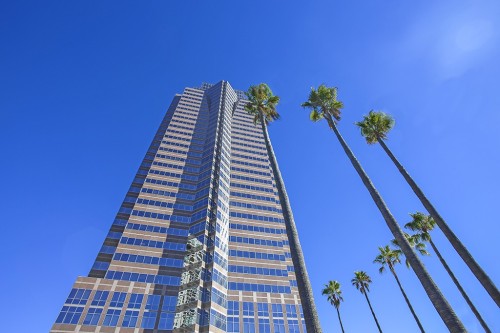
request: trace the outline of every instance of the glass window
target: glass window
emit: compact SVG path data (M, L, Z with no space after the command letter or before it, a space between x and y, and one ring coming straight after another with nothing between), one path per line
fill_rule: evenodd
M72 290L66 301L67 304L75 304L82 305L86 304L91 292L91 290L83 289L72 289Z
M145 295L141 294L132 293L128 304L128 308L136 308L136 309L140 308L143 300L144 296Z
M255 327L254 318L243 318L243 333L255 333Z
M110 303L110 307L123 307L124 302L127 294L126 292L114 292L112 299Z
M97 326L103 309L101 308L89 308L86 316L83 322L83 325L96 326Z
M161 329L168 330L172 330L173 328L175 313L172 313L162 312L160 316L160 319L158 328Z
M269 317L269 308L267 303L258 303L258 314L259 318L260 316Z
M286 304L286 308L287 318L297 318L297 314L296 307L294 304Z
M127 310L124 317L122 325L124 327L136 327L139 314L139 311L129 310Z
M243 316L254 316L254 304L251 302L243 302Z
M288 320L288 325L289 331L287 332L292 333L300 333L299 325L298 320Z
M153 310L158 310L161 296L159 295L149 295L147 301L146 305L146 309Z
M276 333L286 333L285 328L284 320L282 319L273 319L274 331Z
M272 304L272 308L273 318L281 317L285 316L283 314L283 311L282 304Z
M240 332L239 327L239 318L237 317L228 317L227 320L227 332L230 333L238 333Z
M171 312L175 312L177 303L177 297L175 296L164 296L164 300L162 306L162 311Z
M239 315L239 302L235 301L228 301L228 316L230 316L235 315L235 316Z
M260 319L259 320L259 333L271 333L271 328L270 321L271 320L262 318Z
M109 291L104 291L98 290L94 295L91 305L102 306L104 306L108 297L109 293Z
M157 315L157 312L155 311L149 312L151 311L146 311L143 316L142 324L141 327L144 328L150 329L154 328Z
M83 307L65 306L64 306L61 311L57 319L56 318L56 323L73 324L78 324L78 322L83 311Z
M109 326L114 327L112 326L117 326L118 321L121 311L122 310L114 309L108 309L108 310L105 317L103 322L103 326Z

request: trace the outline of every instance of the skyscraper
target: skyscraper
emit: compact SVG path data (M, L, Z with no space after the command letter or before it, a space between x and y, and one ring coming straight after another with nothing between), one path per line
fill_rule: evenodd
M284 217L261 127L253 124L253 117L243 109L247 102L243 93L232 88L228 82L222 81L214 85L206 84L199 88L186 88L183 93L175 96L149 148L87 277L78 277L50 332L159 332L239 332L280 333L285 332L306 333L306 323L310 333L315 313L312 299L305 296L309 287L306 274L295 274L298 264L298 253L290 247L290 224Z

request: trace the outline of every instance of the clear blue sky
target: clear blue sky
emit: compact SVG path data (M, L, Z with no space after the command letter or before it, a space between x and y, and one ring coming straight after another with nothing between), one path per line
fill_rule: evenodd
M373 262L378 246L386 244L392 236L326 123L312 124L300 106L311 87L324 83L339 86L339 98L346 104L340 129L401 224L408 222L408 213L423 209L379 146L367 146L353 124L372 108L392 113L398 122L388 143L492 279L500 286L498 205L500 196L499 158L500 104L500 4L496 1L348 1L154 1L4 1L0 12L0 140L3 181L2 201L1 314L3 332L48 332L77 275L86 275L172 96L186 87L226 79L238 90L253 84L266 81L282 99L279 110L283 119L271 125L270 132L291 198L324 332L339 332L335 311L320 294L323 284L332 278L341 281L345 300L341 308L346 332L376 332L365 298L349 284L354 270L365 270L373 277L371 299L384 332L418 332L391 275L379 275ZM500 312L440 234L435 231L435 240L494 332L500 330ZM412 272L398 267L401 279L428 333L446 331ZM471 333L482 330L434 256L424 259L429 270Z

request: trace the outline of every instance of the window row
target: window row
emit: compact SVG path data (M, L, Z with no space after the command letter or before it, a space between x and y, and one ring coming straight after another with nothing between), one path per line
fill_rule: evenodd
M234 145L241 146L249 148L251 148L266 151L266 147L263 145L258 146L244 143L238 142L233 141L232 143L233 147Z
M229 239L230 242L234 242L238 243L256 245L260 245L274 247L283 247L283 242L279 241L263 239L250 238L237 236L230 236Z
M230 223L230 227L231 229L240 230L250 231L267 233L272 234L286 234L286 230L284 229L276 229L272 228L255 226L249 225L238 224L234 223Z
M190 223L192 218L183 216L177 215L171 215L152 212L149 212L137 210L132 210L131 215L136 216L158 219L163 220L167 220L182 223ZM120 212L122 212L126 213L127 210L121 211L120 209Z
M142 193L146 193L150 194L159 195L167 197L171 197L178 198L186 200L194 200L196 196L189 194L172 192L160 190L148 188L142 188L141 191Z
M241 291L258 292L279 293L290 294L292 289L288 286L269 285L265 284L254 284L246 283L228 282L228 289L230 290Z
M237 140L259 144L262 144L263 142L263 140L256 140L250 139L246 137L238 137L236 134L235 136L233 131L232 133L232 139Z
M143 274L126 272L114 271L107 271L105 278L109 279L130 281L148 283L153 283L163 285L167 285L176 286L180 285L180 277L174 276L161 275Z
M179 165L155 161L151 164L162 167L167 167L177 169L194 173L199 173L200 169L186 166Z
M232 273L249 274L257 275L275 276L286 277L289 275L288 274L287 270L259 267L243 266L233 265L229 265L229 267L228 271Z
M232 151L237 151L252 154L256 155L263 156L267 157L268 156L267 151L265 152L261 152L254 150L243 149L241 148L232 147Z
M248 209L252 209L266 211L281 213L282 213L282 210L275 207L265 206L253 204L243 203L245 202L230 201L230 205L235 207L239 207Z
M165 242L150 240L134 238L122 237L120 243L124 244L147 247L158 248L166 249L174 251L186 251L186 245L181 243Z
M182 268L184 264L183 260L181 259L167 258L163 258L147 256L129 254L121 253L116 253L113 258L113 260L129 262L134 262L161 266L170 267Z
M267 171L268 172L259 171L248 169L241 168L237 167L231 167L231 170L234 171L242 172L246 173L253 174L270 177L272 175Z
M231 187L241 188L249 190L259 191L269 193L275 193L274 190L275 189L261 187L250 185L235 183L231 182Z
M243 213L231 212L230 215L231 217L235 217L239 218L256 220L261 221L271 222L280 223L284 223L284 220L280 218L277 218L265 216L256 215Z
M197 189L198 188L194 185L187 184L181 183L177 183L169 181L160 180L152 178L146 178L145 181L147 183L155 184L164 186L168 186L176 188L180 188L193 191Z
M256 259L268 260L279 261L285 261L285 255L276 254L272 253L265 253L255 252L236 250L230 250L228 255L235 257L247 258Z
M232 157L234 157L251 160L267 163L269 163L268 159L266 158L267 159L252 156L239 154L238 153L234 153L233 152Z
M248 181L255 182L259 183L272 185L274 183L270 180L267 180L263 179L250 177L238 175L232 174L231 177L232 179L236 179Z
M236 164L248 166L258 168L269 170L269 165L264 165L247 162L236 160L232 160L231 162L232 164Z
M182 236L188 236L189 232L187 229L181 229L169 227L170 228L149 225L133 223L129 222L126 226L127 229L138 230L150 232L152 232L164 234Z
M232 133L232 134L239 135L247 137L249 137L257 139L263 140L263 138L264 137L255 135L244 133L246 132L242 132L237 130L233 130Z
M231 196L238 197L246 198L254 200L265 201L276 203L278 204L280 202L273 197L263 196L251 194L240 192L231 191L230 194Z

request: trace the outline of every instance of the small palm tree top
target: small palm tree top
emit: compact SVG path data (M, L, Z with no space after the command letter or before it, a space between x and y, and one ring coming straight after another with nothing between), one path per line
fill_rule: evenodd
M383 112L371 110L368 115L365 115L362 121L354 123L361 129L362 136L365 137L367 144L373 144L381 140L387 140L387 134L393 127L395 123L393 117Z
M341 302L343 301L342 292L340 288L341 284L337 281L329 281L329 283L325 285L325 287L322 291L322 295L327 295L327 299L331 304L337 308L339 308Z
M423 241L430 241L430 234L429 232L433 230L436 224L433 218L429 215L427 215L421 212L417 212L409 215L412 217L412 221L406 224L405 228L415 231L419 232L418 235Z
M421 240L421 235L417 233L418 234L411 235L405 232L404 231L404 236L408 241L411 247L415 249L416 251L422 255L430 255L430 254L426 249L426 245ZM398 242L396 239L392 239L391 242L397 249L393 251L397 251L401 256L403 254ZM406 260L406 265L409 269L410 268L410 264L408 260Z
M280 98L279 96L274 95L272 91L266 83L262 83L260 84L251 86L245 94L249 102L245 106L245 110L255 117L253 120L255 124L259 123L262 115L264 119L266 126L271 122L280 118L279 114L276 110L276 106L279 102Z
M388 266L391 270L396 264L400 263L400 254L401 254L400 250L394 250L392 249L387 245L383 247L379 247L379 254L378 254L373 262L381 265L378 272L383 273L385 270L386 266Z
M371 279L366 272L362 271L358 271L354 272L355 276L351 281L352 285L356 287L361 293L369 292L369 286L372 281L371 280Z
M311 90L307 101L301 104L303 107L311 109L310 119L315 122L320 120L326 116L331 116L335 122L341 120L341 110L343 107L343 103L337 99L337 87L328 87L322 83L317 89L311 88Z

